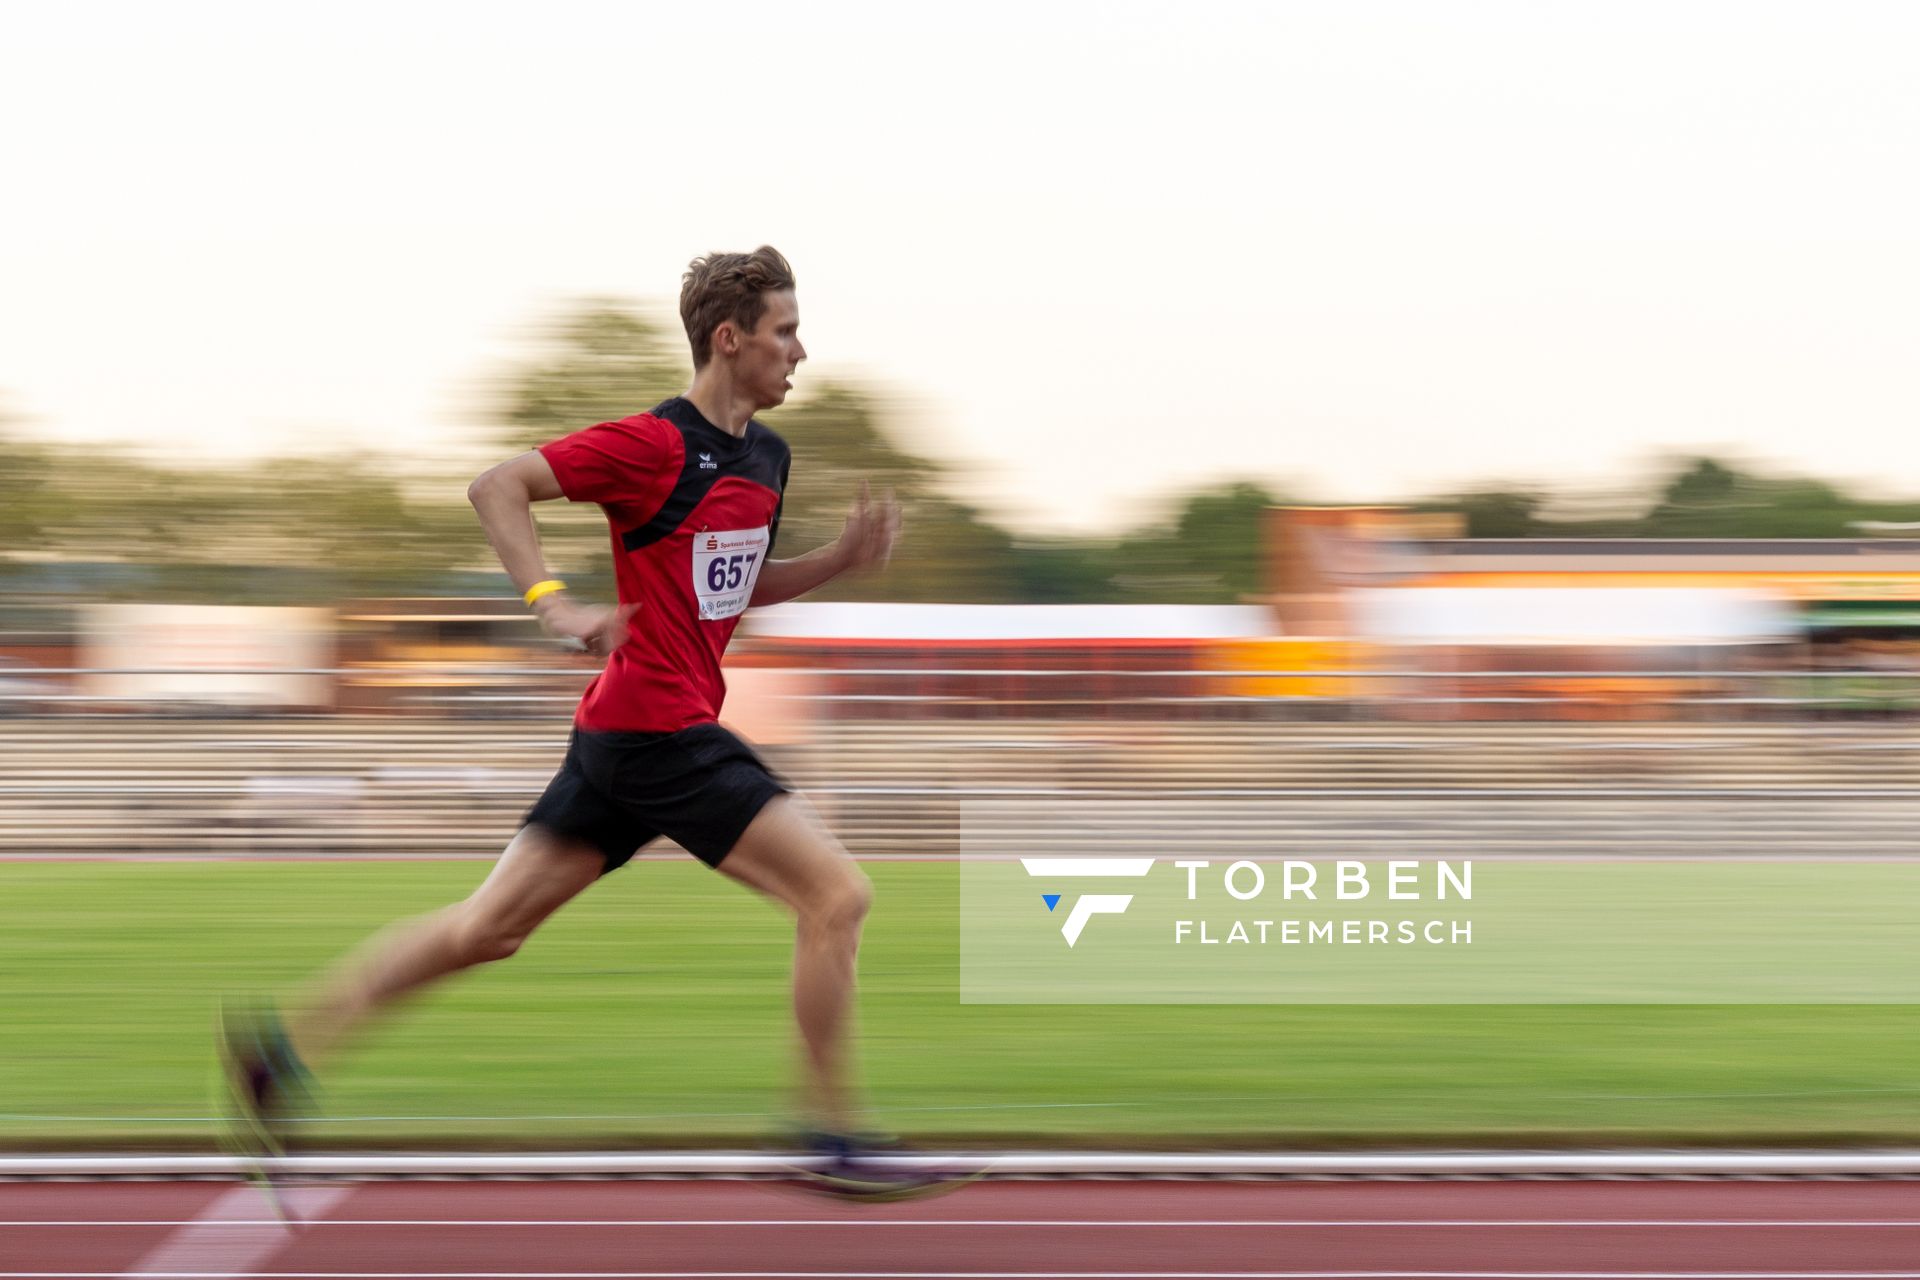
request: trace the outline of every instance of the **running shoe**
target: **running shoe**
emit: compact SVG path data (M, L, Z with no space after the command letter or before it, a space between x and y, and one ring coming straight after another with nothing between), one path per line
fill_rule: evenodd
M987 1166L913 1154L893 1139L813 1131L802 1136L807 1155L797 1168L809 1188L849 1201L875 1203L918 1199L948 1193L984 1175Z
M311 1105L311 1076L292 1047L279 1017L271 1005L247 1006L228 1004L222 1007L217 1037L226 1086L229 1143L241 1155L260 1159L284 1155L286 1131L291 1120Z

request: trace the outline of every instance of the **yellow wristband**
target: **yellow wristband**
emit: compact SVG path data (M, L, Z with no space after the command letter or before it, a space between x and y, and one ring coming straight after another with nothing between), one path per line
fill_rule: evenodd
M564 581L553 579L539 582L534 585L525 592L524 599L525 604L530 607L541 598L554 592L566 589L567 585Z

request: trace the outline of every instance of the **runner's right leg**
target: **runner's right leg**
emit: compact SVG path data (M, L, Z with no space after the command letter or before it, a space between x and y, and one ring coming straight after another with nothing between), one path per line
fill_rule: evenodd
M778 795L762 808L718 867L720 872L785 905L795 914L796 934L792 981L793 1008L803 1050L805 1100L810 1125L842 1135L853 1130L858 1106L851 1080L852 1010L860 934L873 894L867 877L799 795Z
M814 1188L845 1198L873 1202L916 1198L949 1191L983 1174L983 1166L943 1160L935 1164L858 1133L859 1104L852 1079L851 1046L857 951L873 893L868 878L800 796L785 793L764 806L716 869L785 905L795 913L796 935L793 969L793 1008L802 1046L810 1160L799 1169Z

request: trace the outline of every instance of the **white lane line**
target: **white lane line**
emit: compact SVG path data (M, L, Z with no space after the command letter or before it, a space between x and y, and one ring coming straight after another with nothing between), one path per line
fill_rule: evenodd
M294 1229L277 1217L261 1219L262 1208L268 1208L263 1190L248 1184L228 1191L192 1221L174 1225L179 1227L121 1275L152 1278L165 1276L228 1277L258 1274L253 1270L292 1238ZM281 1193L289 1211L306 1222L316 1218L352 1191L351 1187L296 1187Z
M1319 1269L1307 1271L1050 1271L1028 1272L949 1271L612 1271L589 1272L529 1271L447 1272L372 1271L338 1272L288 1271L197 1271L138 1273L156 1280L808 1280L1118 1280L1920 1280L1917 1271L1696 1271L1669 1269L1646 1271L1588 1271L1490 1270L1456 1271L1399 1270L1339 1271ZM99 1280L98 1271L0 1271L0 1280Z
M1920 1175L1920 1148L1894 1151L1796 1151L1774 1150L1641 1151L1630 1150L1324 1153L1150 1152L1024 1152L985 1157L996 1180L1021 1174L1138 1176L1259 1174L1383 1176L1397 1178L1416 1174L1537 1175L1558 1173L1591 1176L1613 1173L1638 1177L1791 1175ZM744 1151L360 1154L288 1156L277 1164L288 1178L375 1177L383 1175L668 1175L678 1177L792 1176L791 1157ZM224 1155L0 1157L0 1178L115 1176L177 1177L244 1174L244 1162ZM950 1153L898 1156L891 1163L903 1168L942 1169L957 1157Z
M830 1227L834 1228L1025 1227L1120 1229L1147 1228L1507 1228L1571 1228L1806 1229L1811 1228L1920 1229L1920 1219L1596 1219L1574 1218L1480 1219L1387 1219L1357 1218L1101 1220L1075 1219L559 1219L354 1219L332 1218L300 1223L302 1229L325 1227L626 1227L641 1228ZM0 1220L0 1227L140 1227L201 1225L225 1227L274 1226L278 1218L233 1218L216 1221L130 1219Z

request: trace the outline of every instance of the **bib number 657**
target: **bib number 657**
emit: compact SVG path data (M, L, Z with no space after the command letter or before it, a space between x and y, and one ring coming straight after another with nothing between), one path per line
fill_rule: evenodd
M708 590L715 593L737 589L748 578L758 557L759 552L751 552L712 557L708 565L706 577Z

